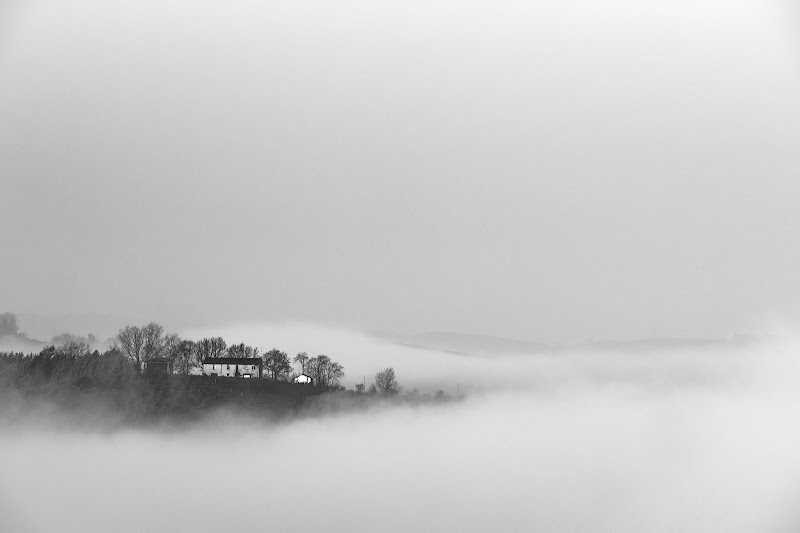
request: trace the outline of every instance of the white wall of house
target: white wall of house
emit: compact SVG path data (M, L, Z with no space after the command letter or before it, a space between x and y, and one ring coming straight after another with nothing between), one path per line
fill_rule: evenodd
M297 383L307 384L312 382L312 378L304 374L302 374L296 377L295 376L294 382Z
M253 378L260 378L259 369L258 365L229 364L203 364L203 373L207 375L216 375L224 377L236 377L237 366L238 367L239 377L244 377L248 375Z

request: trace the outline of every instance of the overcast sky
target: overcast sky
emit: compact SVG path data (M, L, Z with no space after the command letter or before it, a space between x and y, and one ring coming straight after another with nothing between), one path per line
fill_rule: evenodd
M793 315L800 304L800 31L792 4L775 0L450 1L440 0L252 1L28 1L0 2L0 311L107 313L158 319L175 324L286 320L390 330L455 330L543 340L730 335L768 317Z

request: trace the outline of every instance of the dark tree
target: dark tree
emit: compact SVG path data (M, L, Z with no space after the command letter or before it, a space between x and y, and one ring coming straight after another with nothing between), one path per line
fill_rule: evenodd
M206 359L223 357L226 352L226 342L220 337L216 337L214 338L205 338L197 342L196 346L198 359L202 363Z
M89 339L68 333L63 333L52 337L50 343L55 346L64 345L71 342L79 343L83 343L90 344Z
M326 387L334 387L339 385L341 380L345 375L342 365L333 361L326 355L319 355L308 360L306 367L306 373L313 378L316 385Z
M266 373L271 379L283 381L287 380L292 370L291 365L291 361L286 353L276 349L273 349L265 354L265 361L264 365Z
M117 333L116 341L120 350L129 360L133 364L137 370L141 368L144 340L144 336L141 328L134 326L126 326Z
M390 367L382 370L375 375L375 384L377 388L382 394L391 395L397 394L400 390L400 386L396 378L394 369Z
M166 355L164 352L169 342L162 326L154 322L152 322L142 327L143 340L142 353L142 357L145 361L152 358Z
M231 345L227 349L227 356L235 358L255 358L259 357L259 350L258 348L246 345L243 343Z
M199 362L197 355L196 345L193 341L187 340L182 340L178 345L175 351L175 355L173 359L174 367L175 371L180 374L189 375L192 369L199 366Z
M227 357L237 358L241 358L245 357L244 352L245 347L244 342L240 344L235 344L228 346L226 353Z
M79 357L84 356L90 353L90 348L88 343L70 340L57 348L55 353L69 357Z
M141 327L133 326L126 326L119 331L116 337L117 344L121 350L137 368L141 370L141 363L155 357L173 358L180 339L177 334L165 334L164 327L154 322Z
M170 360L170 361L174 361L178 354L179 347L183 341L178 334L172 333L164 336L163 348L160 353L160 356Z
M299 364L301 368L301 373L306 374L306 366L310 356L305 352L301 352L296 355L293 360L294 362Z

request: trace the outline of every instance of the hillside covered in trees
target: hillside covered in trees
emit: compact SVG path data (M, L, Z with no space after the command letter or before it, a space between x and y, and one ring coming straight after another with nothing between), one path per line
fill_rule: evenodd
M444 393L421 395L415 390L403 394L393 369L388 368L376 373L375 381L367 390L362 382L351 391L343 388L344 367L324 354L310 356L306 353L299 353L292 358L276 347L262 354L259 349L242 343L230 345L220 337L189 340L167 332L160 324L150 323L143 326L124 326L105 350L94 349L86 339L70 335L59 336L60 344L53 343L37 352L0 352L0 420L12 421L23 418L39 405L55 406L59 413L73 415L86 424L115 424L119 425L197 421L224 412L273 420L296 415L333 412L357 408L366 408L381 402L418 404L446 400ZM227 378L203 374L202 367L203 360L226 357L259 359L263 364L264 374L262 379ZM165 360L171 363L171 373L153 373L144 371L146 361ZM301 374L313 377L313 385L294 383L293 378ZM5 314L5 327L19 335L15 320Z

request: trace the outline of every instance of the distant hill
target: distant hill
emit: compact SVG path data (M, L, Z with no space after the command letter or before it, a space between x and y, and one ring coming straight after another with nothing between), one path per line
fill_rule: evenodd
M383 332L370 332L371 336L382 341L405 346L468 355L485 357L520 354L539 354L563 352L569 350L592 351L613 351L633 353L649 353L663 351L676 351L706 349L718 347L738 347L747 345L764 339L755 337L739 336L729 339L695 338L666 338L623 340L590 340L582 343L569 345L553 345L532 341L525 341L486 335L445 332L425 332L417 334L410 334Z
M6 312L0 314L0 352L11 352L36 353L48 346L60 346L70 342L86 343L92 350L104 351L110 348L113 342L111 338L118 327L110 324L117 322L118 318L100 315L71 315L51 316L31 314L18 314ZM98 326L102 332L108 332L107 336L101 337L88 331L98 331ZM81 333L74 334L69 331L76 331Z
M719 339L691 338L662 338L660 339L648 339L626 340L625 341L615 340L587 341L582 346L592 349L603 350L628 351L651 351L674 350L705 348L724 345L730 341Z
M70 313L55 315L49 315L33 313L17 313L20 329L32 337L42 339L50 339L55 336L67 332L84 337L91 333L104 340L115 335L119 329L127 324L137 324L144 323L144 320L123 316L93 313Z
M22 335L0 335L0 352L12 352L33 353L38 352L48 344L35 339L28 338Z
M96 350L103 352L111 348L114 340L108 339L101 340L90 334L86 337L66 333L62 333L53 337L46 341L41 340L29 337L23 334L13 335L0 335L0 352L21 352L25 354L36 353L49 346L61 346L69 342L74 342L85 343L92 350Z
M745 336L737 336L730 339L692 338L661 338L653 339L588 341L578 346L594 350L636 352L675 351L724 347L728 348L745 346L760 341L768 340L768 338Z
M371 332L373 337L386 342L412 347L422 348L468 355L483 356L542 353L550 351L554 348L544 343L518 340L486 335L445 332L425 332L417 334L409 334L382 332Z

